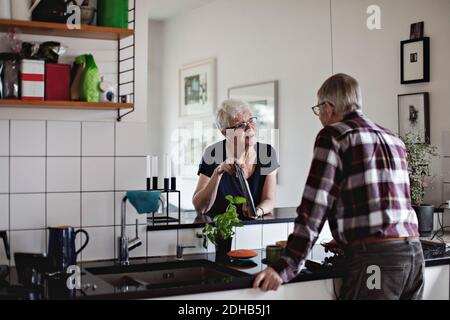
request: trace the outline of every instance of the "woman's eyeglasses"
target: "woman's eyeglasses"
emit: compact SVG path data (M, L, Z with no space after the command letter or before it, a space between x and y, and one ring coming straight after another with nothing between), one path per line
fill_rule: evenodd
M226 129L230 129L237 130L241 129L246 130L247 128L247 127L256 125L257 121L257 117L251 117L248 121L244 121L239 123L236 125L231 127L227 127Z

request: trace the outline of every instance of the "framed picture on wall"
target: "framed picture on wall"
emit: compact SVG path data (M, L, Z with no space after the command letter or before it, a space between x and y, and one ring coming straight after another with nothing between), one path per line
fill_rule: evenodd
M248 102L252 109L253 114L257 119L257 140L262 143L270 144L274 147L279 158L279 147L278 112L278 80L264 82L242 85L233 87L228 89L228 98L233 99L239 99ZM279 182L278 177L277 180Z
M179 111L181 117L190 116L205 116L212 115L216 101L215 102L216 96L216 63L214 58L209 59L183 66L179 71L180 106Z
M408 132L413 132L417 133L421 136L420 143L430 143L430 127L429 104L429 96L428 92L418 93L406 94L398 95L398 111L399 131L399 135L404 138Z
M401 42L401 84L417 83L422 82L429 82L430 78L429 45L430 39L427 37L419 39L407 40Z

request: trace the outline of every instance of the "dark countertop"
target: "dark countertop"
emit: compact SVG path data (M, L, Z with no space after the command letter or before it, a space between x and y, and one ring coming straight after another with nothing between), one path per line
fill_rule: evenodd
M116 261L107 261L89 262L80 264L82 272L81 281L82 288L78 290L68 290L66 286L66 279L50 281L40 290L31 290L18 285L14 268L8 280L13 285L8 288L0 289L0 299L102 299L140 299L218 291L250 288L255 274L267 267L265 263L265 250L255 250L259 255L244 263L251 261L252 265L246 266L234 263L215 263L215 253L185 255L182 264L195 265L202 261L215 269L210 278L206 278L197 283L190 281L181 286L171 286L166 284L154 285L150 288L143 285L113 286L104 279L100 279L91 273L93 268L101 268L105 269L118 267ZM313 248L307 267L291 283L335 278L339 278L342 274L342 270L334 267L311 263L311 261L320 262L330 258L331 254L325 253L322 246L316 244ZM126 267L129 272L134 272L142 266L152 269L159 269L153 266L165 265L164 276L171 276L171 271L167 272L167 266L179 266L180 262L173 256L166 257L154 257L131 259L131 265ZM450 250L443 255L433 257L425 252L426 266L433 266L450 264ZM223 270L227 271L227 275L215 274Z
M176 229L201 228L208 222L212 220L207 216L198 213L194 211L186 211L180 213L180 222L161 222L155 223L150 219L148 220L147 231L167 230ZM242 221L243 225L259 224L276 223L293 222L297 216L296 207L286 207L284 208L275 208L272 213L257 219L252 219L250 218ZM174 214L169 214L170 217L177 218Z

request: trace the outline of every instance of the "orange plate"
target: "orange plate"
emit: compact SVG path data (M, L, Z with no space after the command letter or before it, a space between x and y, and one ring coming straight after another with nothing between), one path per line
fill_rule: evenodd
M227 255L232 258L239 259L245 259L252 258L256 256L257 256L257 252L252 250L242 249L238 249L240 250L236 250L228 252Z

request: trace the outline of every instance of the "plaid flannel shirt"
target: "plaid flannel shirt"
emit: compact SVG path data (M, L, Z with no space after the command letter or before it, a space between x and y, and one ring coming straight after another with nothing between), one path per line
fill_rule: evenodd
M407 159L404 143L392 133L370 121L359 110L346 115L342 121L326 127L319 132L315 142L313 159L300 206L297 209L294 232L289 236L286 253L273 267L286 282L292 279L300 272L307 255L315 242L327 218L334 239L343 247L355 240L370 236L391 237L418 236L418 224L416 215L411 205Z

